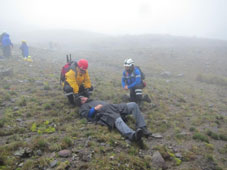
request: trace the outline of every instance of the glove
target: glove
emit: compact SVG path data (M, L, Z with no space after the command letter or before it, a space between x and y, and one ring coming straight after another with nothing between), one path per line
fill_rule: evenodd
M80 94L73 94L74 102L74 103L76 106L80 106L81 102L79 95Z
M89 89L85 89L84 92L84 96L89 97L90 96Z

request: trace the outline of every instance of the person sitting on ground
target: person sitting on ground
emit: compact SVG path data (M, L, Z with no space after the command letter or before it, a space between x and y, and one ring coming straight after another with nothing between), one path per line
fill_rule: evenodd
M139 142L143 136L148 137L151 135L146 126L146 124L143 116L138 106L135 102L116 104L109 104L104 101L93 100L83 96L80 96L77 100L77 104L80 105L79 114L83 117L87 119L88 121L95 122L99 124L106 125L111 129L115 127L122 135L131 141L135 142ZM136 125L136 131L132 130L124 121L124 120L121 118L131 114L134 116Z
M145 87L143 82L141 78L141 73L139 68L134 65L134 61L130 58L124 61L124 65L125 69L123 72L122 81L122 86L124 90L130 90L130 100L131 102L135 102L140 105L141 101L145 101L149 103L151 102L151 100L147 94L143 96L142 93L142 89Z
M70 69L65 75L65 80L63 85L63 89L65 93L65 94L68 98L68 99L71 104L75 104L75 99L80 95L78 95L79 93L84 96L89 97L91 94L93 90L88 72L88 61L84 59L82 59L77 62L72 63L70 67Z
M26 41L23 40L21 44L20 48L22 52L22 57L23 55L24 59L27 59L29 55L29 49L27 45Z

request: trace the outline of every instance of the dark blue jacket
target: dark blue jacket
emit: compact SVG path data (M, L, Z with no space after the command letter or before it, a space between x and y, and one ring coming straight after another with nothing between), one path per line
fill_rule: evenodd
M29 55L29 51L28 47L26 43L22 43L20 47L21 51L22 49L22 54L24 57L28 57Z
M142 83L141 79L141 75L140 70L136 67L134 67L134 70L130 73L129 73L126 71L123 72L122 82L122 86L124 89L125 85L127 85L129 89L135 87L133 86L140 85Z
M1 42L3 47L9 46L12 45L11 41L9 37L9 34L5 33L2 37Z

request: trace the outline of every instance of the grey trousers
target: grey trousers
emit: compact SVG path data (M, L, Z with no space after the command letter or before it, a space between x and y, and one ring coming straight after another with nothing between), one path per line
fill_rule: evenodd
M142 115L138 106L135 102L129 102L131 103L127 103L128 111L129 112L123 114L129 115L132 114L134 117L136 121L136 128L138 128L146 126L146 123L145 123L143 115ZM129 127L128 126L122 119L120 116L119 118L117 118L115 122L115 126L121 134L127 138L132 139L133 135L135 132L134 130Z

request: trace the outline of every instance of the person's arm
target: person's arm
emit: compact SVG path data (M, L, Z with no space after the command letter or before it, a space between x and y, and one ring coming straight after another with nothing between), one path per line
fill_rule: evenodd
M135 80L132 84L128 85L128 87L129 89L135 86L136 85L140 84L141 82L141 74L139 70L140 69L137 69L134 71L135 75Z
M96 106L91 108L90 109L88 105L84 104L80 109L79 112L82 117L88 118L88 119L93 117L97 111L101 109L103 105L99 104Z
M122 81L121 80L122 86L124 89L126 84L125 81L125 72L123 72Z
M91 88L91 83L89 75L87 69L86 72L84 76L85 76L84 81L84 86L87 90L87 88Z
M79 89L79 87L76 81L76 76L75 78L76 74L71 68L70 71L65 74L65 76L66 80L73 89L73 91L76 95L78 93Z

